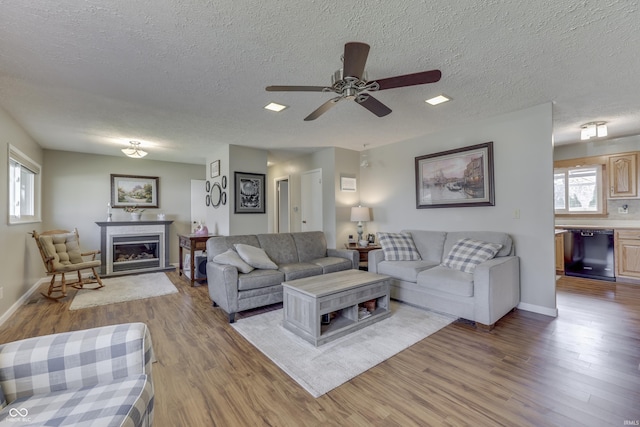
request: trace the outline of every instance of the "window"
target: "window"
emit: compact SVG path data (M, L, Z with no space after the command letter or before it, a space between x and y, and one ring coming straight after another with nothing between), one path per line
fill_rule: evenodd
M570 214L574 215L583 214L603 214L605 202L603 197L602 188L602 165L593 165L591 166L585 166L554 169L554 208L556 214Z
M9 145L8 154L9 163L8 168L9 202L9 224L40 222L40 193L41 169L40 165L35 162L15 147Z

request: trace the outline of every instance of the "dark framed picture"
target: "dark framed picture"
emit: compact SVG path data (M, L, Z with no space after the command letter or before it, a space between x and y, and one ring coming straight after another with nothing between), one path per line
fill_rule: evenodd
M211 200L210 196L208 193L205 198L205 202L207 207L210 206Z
M266 213L265 174L261 174L238 172L234 172L234 213Z
M111 174L111 207L116 208L136 207L145 208L159 208L159 203L158 197L159 191L159 178L146 176L128 175Z
M220 160L215 160L217 161L211 162L210 166L210 170L211 178L215 178L219 176L220 174Z
M223 189L226 189L227 185L227 179L226 175L224 176L222 176L221 181L221 185Z
M416 208L466 207L475 206L495 206L494 193L494 182L493 141L462 148L421 156L415 158Z
M211 184L210 181L206 181L205 189L207 193L209 192L211 188Z

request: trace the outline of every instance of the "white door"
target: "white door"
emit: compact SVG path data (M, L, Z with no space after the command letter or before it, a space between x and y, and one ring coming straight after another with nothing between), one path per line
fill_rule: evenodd
M276 206L276 233L286 233L290 232L289 213L290 208L289 205L289 183L288 178L284 178L280 179L276 179L276 195L277 199Z
M207 209L205 200L206 194L206 180L191 180L191 223L190 230L193 230L195 224L196 224L200 221L205 223L207 218Z
M323 217L322 213L323 209L322 188L322 169L316 169L302 174L301 179L301 218L302 222L301 227L301 231L323 231Z

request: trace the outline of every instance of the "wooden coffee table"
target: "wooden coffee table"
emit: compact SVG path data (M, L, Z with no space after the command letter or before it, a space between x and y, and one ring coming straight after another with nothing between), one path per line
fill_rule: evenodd
M283 307L284 315L283 326L290 331L317 346L333 340L390 316L390 277L358 270L343 271L283 282ZM375 299L375 309L366 318L359 315L360 304ZM335 312L335 316L331 320L329 324L322 324L321 316Z

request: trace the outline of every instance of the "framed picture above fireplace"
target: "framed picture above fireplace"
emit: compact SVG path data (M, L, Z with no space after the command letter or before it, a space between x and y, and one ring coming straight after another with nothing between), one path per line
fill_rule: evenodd
M159 178L146 176L128 175L111 174L111 207L116 208L136 207L143 208L159 208L158 196L159 192Z

